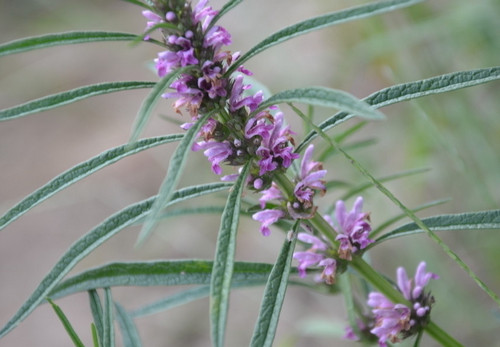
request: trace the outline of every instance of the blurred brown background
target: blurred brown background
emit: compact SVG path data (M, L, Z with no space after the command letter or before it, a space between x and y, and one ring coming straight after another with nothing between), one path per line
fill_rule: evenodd
M494 0L427 2L388 14L340 25L303 36L265 51L245 65L272 91L314 85L343 89L361 98L390 85L457 71L497 65L500 51L500 4ZM500 133L498 82L384 108L388 120L369 124L350 141L375 139L377 144L351 152L378 177L415 168L428 167L431 171L386 184L409 208L438 199L450 197L451 202L418 214L422 216L499 208L500 202ZM155 194L163 178L174 143L134 155L96 173L41 204L0 232L0 324L7 322L70 245L106 217L128 205ZM6 212L11 206L61 172L112 147L126 143L137 111L148 90L137 90L90 98L70 105L0 124L0 214ZM157 80L148 66L159 50L155 45L142 44L132 47L125 41L54 47L0 58L0 109L7 108L32 99L84 85L108 81ZM371 252L374 266L393 279L396 266L405 265L411 274L419 261L425 259L429 269L443 278L430 284L437 301L432 318L466 345L497 346L500 313L497 307L438 246L422 235L388 242ZM47 33L77 30L99 30L141 33L146 24L139 8L123 1L29 0L14 1L0 0L0 42ZM176 218L164 223L143 247L134 248L138 227L126 229L85 258L71 273L113 261L193 258L212 259L219 222L217 215L198 218ZM341 297L329 297L290 286L275 342L275 346L354 346L338 337L346 321ZM306 18L368 2L347 0L275 1L254 0L245 1L220 21L234 35L231 50L245 52L260 40L283 27ZM144 346L209 346L208 299L137 320ZM500 293L499 237L496 232L446 233L440 234L493 291ZM71 342L51 308L44 304L1 341L0 346L71 346ZM258 311L263 287L235 291L232 295L226 346L248 345ZM243 218L239 232L237 260L274 262L284 236L277 230L267 239L260 236L257 223ZM86 293L57 301L87 345L91 346L90 327L91 317ZM181 288L116 288L114 298L131 310ZM371 211L374 227L399 212L382 194L372 189L365 194L365 209ZM195 153L189 160L181 186L216 180L202 153ZM180 132L177 127L158 115L177 117L170 108L170 101L161 102L143 137ZM346 179L356 184L365 182L343 158L335 156L325 164L329 170L328 179ZM334 191L319 201L328 208L344 191ZM301 122L287 109L287 118L302 139ZM318 121L332 114L331 110L317 109ZM211 197L208 203L224 205L223 195ZM212 1L213 8L220 8L225 1ZM434 341L424 340L424 346L433 346ZM335 131L346 130L353 120Z

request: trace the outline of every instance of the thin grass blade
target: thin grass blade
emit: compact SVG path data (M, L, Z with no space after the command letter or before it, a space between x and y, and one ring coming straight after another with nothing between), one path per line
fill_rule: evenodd
M126 311L124 307L118 303L114 302L115 307L116 317L120 327L122 337L123 345L125 347L141 347L142 345L138 330L130 313Z
M377 108L429 95L443 93L473 86L489 82L500 79L500 67L492 67L488 68L457 72L438 76L423 80L401 84L386 88L372 94L363 100L370 105ZM321 123L317 126L324 132L336 126L353 117L353 115L346 112L339 112ZM301 152L312 140L318 136L317 131L310 131L296 148L296 152Z
M99 342L102 344L104 340L104 333L103 310L100 298L96 290L94 289L88 291L90 307L94 322L94 325L96 329Z
M49 182L26 197L3 215L0 219L0 230L27 212L34 207L58 192L95 172L128 156L144 150L175 141L179 141L183 138L184 134L173 134L159 137L144 139L132 144L128 144L113 148L74 167L56 177Z
M281 310L285 297L291 266L292 258L297 240L295 236L291 241L285 239L280 253L267 282L261 307L258 319L255 326L251 342L251 347L271 347L273 343L278 323ZM296 233L298 224L297 222L294 227L294 233Z
M382 1L327 14L309 19L287 27L271 35L253 47L246 53L239 58L236 63L231 66L226 74L228 76L236 70L236 68L257 54L273 46L298 36L330 26L387 12L415 4L422 0L392 0L390 1Z
M0 110L0 121L4 121L51 109L65 105L94 96L122 91L136 89L147 88L151 88L155 86L155 82L135 81L125 81L123 82L110 82L90 85L51 95L37 99L6 109Z
M79 337L69 321L64 313L60 307L54 303L51 299L47 298L47 300L50 304L63 325L66 331L70 337L73 343L76 347L85 347L83 343Z
M243 168L229 195L224 211L221 217L221 224L218 236L214 263L212 273L210 287L210 318L212 343L214 347L222 347L224 343L224 338L228 309L230 288L234 270L234 257L236 245L236 237L239 221L241 205L241 197L246 183L246 179L251 163L247 163Z
M389 219L384 222L380 223L370 234L370 239L374 239L375 237L389 226L406 217L407 217L405 213L400 213L400 214ZM445 203L451 201L448 197L447 199L442 199L429 202L418 206L412 209L412 212L416 212ZM369 247L373 244L371 244L367 247Z

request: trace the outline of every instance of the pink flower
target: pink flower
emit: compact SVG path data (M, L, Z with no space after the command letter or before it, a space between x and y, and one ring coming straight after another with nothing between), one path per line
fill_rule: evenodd
M263 236L270 236L270 231L269 226L273 224L286 215L283 211L274 209L267 209L258 212L252 215L252 219L261 222L260 230Z

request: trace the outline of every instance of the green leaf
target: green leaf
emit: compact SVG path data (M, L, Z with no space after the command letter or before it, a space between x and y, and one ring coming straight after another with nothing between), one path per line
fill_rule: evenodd
M114 320L114 316L113 312L114 310L111 292L111 289L108 287L103 289L105 293L104 298L103 323L103 338L102 347L115 347Z
M228 76L239 66L254 56L266 49L290 39L307 33L334 25L394 10L400 8L415 4L422 0L392 0L390 1L382 1L327 14L312 18L287 27L271 35L256 45L238 59L236 64L233 64L227 71L226 76Z
M241 203L241 197L246 181L250 166L250 161L243 168L229 195L224 211L221 217L221 224L218 236L215 257L211 279L210 290L210 315L212 343L214 347L222 347L224 343L224 339L227 316L230 289L234 268L234 257L236 245L236 236L238 227Z
M0 219L0 230L40 203L72 184L109 165L125 157L153 147L172 142L181 140L184 134L174 134L159 137L144 139L132 144L128 144L113 148L74 167L56 177L49 182L26 197L3 215Z
M91 323L91 332L92 336L93 344L94 347L98 347L100 346L98 334L96 327L94 323Z
M96 290L93 289L88 291L90 305L91 311L93 318L95 327L97 332L98 340L101 346L104 340L104 334L103 311L100 298Z
M500 79L500 67L491 67L482 69L472 70L452 73L438 76L423 80L401 84L386 88L372 94L363 100L368 104L376 108L378 108L396 103L429 95L442 93L456 90L481 84ZM321 123L317 126L324 132L347 120L354 116L346 112L339 112ZM296 148L296 152L301 152L312 140L318 136L317 131L311 131Z
M129 33L115 32L91 31L76 31L74 32L69 32L49 34L40 36L30 37L8 42L0 45L0 57L6 55L24 52L32 50L44 48L61 45L93 42L106 41L132 41L136 39L138 35Z
M132 317L140 317L149 315L164 311L193 301L199 299L209 296L210 292L210 286L207 285L197 287L188 289L159 300L131 312ZM236 288L263 285L265 284L269 273L262 274L262 279L240 280L234 278L231 284L231 288ZM235 267L236 269L239 263L235 263Z
M352 328L356 336L360 336L359 328L357 322L357 318L353 293L352 287L348 271L345 271L344 273L337 275L337 282L344 297L345 311L346 309L350 327Z
M143 3L143 2L136 0L121 0L127 2L128 2L135 5L145 8L149 10L154 10L151 7L146 4Z
M233 8L243 1L244 0L230 0L219 10L218 14L214 17L209 26L207 29L207 30L211 28L221 17Z
M100 288L122 286L170 286L196 284L209 285L211 280L213 261L201 260L171 260L167 261L156 261L113 263L88 270L67 279L57 285L50 292L51 297L59 298L80 292ZM272 268L272 264L243 262L234 262L233 281L259 281L267 279Z
M487 211L466 213L441 215L423 219L421 220L430 230L435 231L464 230L500 229L500 210ZM403 236L425 232L415 223L409 223L398 228L382 236L375 241L378 243L390 239Z
M368 119L383 119L384 115L378 111L374 110L371 106L351 95L343 91L320 87L309 87L283 91L274 95L260 104L258 109L254 113L259 112L267 107L281 103L297 102L335 108L348 111Z
M123 82L110 82L90 85L47 96L27 102L26 103L9 108L0 110L0 121L4 121L13 119L61 106L94 96L127 90L146 88L150 88L154 86L155 82L133 81L125 81Z
M71 324L62 310L59 306L54 303L51 299L47 298L47 300L51 305L60 320L71 339L73 343L76 347L85 347L83 343L75 331Z
M142 345L140 337L136 326L131 316L120 304L115 302L115 307L116 317L118 321L120 328L124 347L141 347Z
M376 229L372 230L370 234L370 239L374 239L374 237L384 230L389 226L408 216L403 212L389 219L384 222L379 224ZM425 204L420 205L410 211L414 212L414 213L428 208L449 202L451 200L449 198L445 199L442 199L429 202ZM367 246L369 248L374 244L371 244Z
M165 76L159 81L155 84L149 95L147 97L143 102L138 112L129 142L130 143L136 142L150 117L154 107L167 87L171 85L179 75L193 69L193 66L187 66L175 70Z
M285 239L283 246L276 262L272 270L265 288L263 300L261 304L259 316L255 326L251 342L251 347L271 347L274 339L277 326L288 283L292 259L297 238L293 237L292 241ZM299 222L294 225L294 233L296 233Z
M98 226L75 242L64 254L56 264L44 278L29 298L9 321L0 331L0 338L5 335L13 329L36 308L47 295L78 262L99 246L124 228L136 222L148 214L156 197L152 197L129 206L113 215L107 219ZM174 193L171 200L165 205L167 206L194 197L224 189L231 185L225 183L217 183L190 187L182 189ZM94 289L88 288L84 290Z
M170 199L179 180L187 157L196 138L201 127L212 113L208 113L201 117L185 134L170 160L167 173L159 191L158 197L152 207L151 212L145 222L137 240L137 244L141 244L148 237L160 216L161 210Z

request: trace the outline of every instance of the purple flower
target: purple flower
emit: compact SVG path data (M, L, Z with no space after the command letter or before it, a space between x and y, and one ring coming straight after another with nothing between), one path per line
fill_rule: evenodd
M380 346L387 346L386 342L397 342L416 333L428 323L431 306L434 302L434 298L430 295L424 293L424 288L431 279L438 279L437 275L426 271L426 262L421 262L417 268L414 279L409 279L404 268L400 267L397 270L397 280L398 288L406 299L412 303L411 308L401 304L394 304L382 294L377 292L370 292L367 303L372 308L372 312L375 317L375 326L370 332L378 337Z
M280 190L277 185L273 182L272 182L271 186L269 189L261 191L262 196L259 200L261 208L264 208L267 202L273 200L279 200L284 198Z
M162 17L153 12L148 10L144 10L143 12L142 10L142 15L148 20L145 31L149 30L151 28L157 24L161 23L163 22ZM149 40L150 36L149 35L145 35L143 40Z
M305 209L313 206L312 199L315 194L315 190L319 190L324 193L326 190L324 183L321 179L326 175L327 171L322 169L322 163L312 161L314 147L311 143L308 147L305 152L302 160L300 173L298 177L298 182L295 187L294 194L300 203L305 205Z
M257 149L256 154L262 158L259 161L260 170L259 175L261 176L267 172L273 171L280 167L288 168L291 164L293 160L299 158L298 154L293 152L293 147L288 144L291 139L292 132L290 130L288 126L283 127L283 112L278 112L274 118L273 130L268 138L263 138L262 141L261 146Z
M192 20L194 24L201 23L202 30L205 31L210 24L212 20L218 13L219 11L213 10L211 6L206 6L208 0L200 0L193 10L192 15Z
M311 234L302 232L297 235L298 240L312 245L312 247L305 251L301 252L295 252L293 256L299 263L298 268L299 276L303 278L306 277L306 269L315 266L323 267L323 271L317 280L331 285L335 282L336 260L327 256L326 253L328 251L329 247L324 241Z
M177 80L172 83L170 87L176 89L176 92L165 93L161 96L164 98L178 98L174 105L176 112L180 113L179 108L184 106L189 112L192 117L197 118L198 116L198 110L201 104L203 97L203 93L199 90L189 86L195 83L195 78L190 75L186 74L182 74Z
M369 233L372 229L368 223L370 214L361 212L363 205L363 197L358 197L355 202L353 208L350 212L346 212L345 204L341 200L336 203L335 215L338 225L338 235L335 239L340 241L339 256L344 259L351 260L352 258L352 254L364 248L373 241L369 237Z
M411 310L406 306L402 304L394 304L383 295L381 293L373 292L369 294L367 305L373 307L372 311L375 316L375 327L369 331L378 337L379 346L383 347L387 346L387 341L393 343L401 341L400 337L401 333L410 329L414 323L411 322Z
M219 164L229 157L232 153L232 149L230 144L226 141L222 142L212 141L204 141L197 143L193 144L193 151L204 150L204 154L212 164L212 170L215 174L219 175L222 173L222 169Z
M269 226L276 222L280 219L286 215L283 211L275 209L267 209L258 212L252 215L252 219L261 222L260 230L263 236L270 236L270 231Z
M258 92L252 96L243 97L244 90L251 88L251 85L243 85L243 75L238 75L234 80L229 101L229 108L232 113L245 106L249 108L250 112L254 111L263 100L263 92Z
M222 46L229 45L231 44L231 36L227 30L220 26L214 26L207 31L205 35L204 40L203 47L207 48L211 47L217 54Z
M215 99L218 95L223 97L227 95L226 87L227 81L226 79L222 78L221 71L221 67L218 66L211 61L207 60L203 64L202 68L203 76L198 79L198 87L206 92L211 99Z

